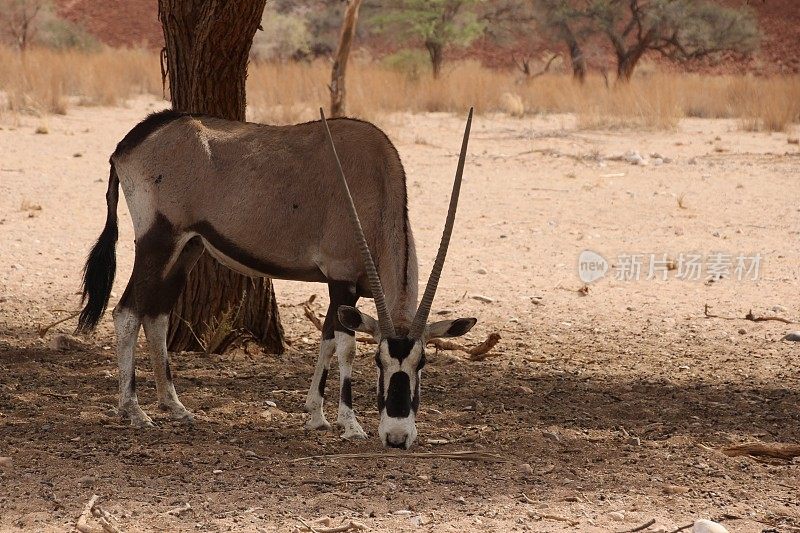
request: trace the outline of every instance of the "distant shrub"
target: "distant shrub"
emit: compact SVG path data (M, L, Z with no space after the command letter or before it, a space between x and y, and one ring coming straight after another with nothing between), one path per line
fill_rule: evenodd
M385 67L405 75L410 79L415 80L419 79L422 72L427 71L429 60L426 52L416 49L402 49L397 52L386 56L382 59L382 63Z
M43 17L37 37L37 43L47 47L58 49L75 49L83 51L97 51L100 47L100 43L96 38L80 26L70 21L51 15Z
M298 60L307 57L311 54L311 37L306 18L298 14L278 12L268 6L265 10L262 20L263 31L257 32L251 48L251 57L260 60L286 60L291 59Z

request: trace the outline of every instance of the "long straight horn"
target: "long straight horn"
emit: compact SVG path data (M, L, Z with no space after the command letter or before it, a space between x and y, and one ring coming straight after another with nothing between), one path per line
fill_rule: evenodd
M409 335L411 338L418 339L422 337L432 305L444 264L453 228L462 179L473 113L473 108L470 108L464 134L446 221L437 255L425 290L412 324Z
M386 304L385 297L377 270L367 244L356 208L347 183L340 160L337 153L331 133L322 108L320 108L320 114L336 163L341 183L345 193L351 221L354 227L356 240L359 248L367 275L378 315L378 320L382 335L387 338L395 336L395 330Z

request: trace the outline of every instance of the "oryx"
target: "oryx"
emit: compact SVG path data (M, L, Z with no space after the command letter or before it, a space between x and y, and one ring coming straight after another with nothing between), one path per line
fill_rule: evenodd
M204 250L228 267L247 275L328 283L330 297L317 364L304 407L311 414L307 429L331 428L323 413L324 388L332 356L337 355L340 374L340 398L337 422L347 438L366 438L352 410L351 371L355 348L354 330L371 334L377 342L379 433L384 445L408 448L416 436L420 373L425 361L425 340L463 335L477 322L473 317L426 324L453 227L472 115L470 109L442 242L422 300L417 310L417 262L412 232L408 220L405 175L398 153L385 134L371 123L350 119L323 120L290 126L271 126L165 111L149 115L122 139L110 159L106 225L86 261L83 282L84 307L79 318L79 332L95 328L107 305L115 274L118 187L121 183L135 229L135 256L132 276L114 312L119 372L119 413L137 427L152 426L152 420L139 406L136 394L134 348L142 325L150 347L159 405L177 419L192 421L192 417L179 400L173 385L166 342L169 313L191 268ZM354 308L359 297L374 297L379 319L375 320Z

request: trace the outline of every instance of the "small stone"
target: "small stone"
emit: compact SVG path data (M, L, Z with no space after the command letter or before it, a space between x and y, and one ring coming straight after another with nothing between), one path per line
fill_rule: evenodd
M483 268L480 268L475 271L479 274L485 275L486 273L487 275L487 270Z
M631 437L626 440L627 445L628 444L634 446L641 446L641 441L639 437Z
M246 450L244 453L245 457L257 457L257 455L254 451L250 450Z
M782 340L795 342L800 342L800 331L794 331L796 332L791 332L786 335L782 338Z
M687 493L690 489L686 486L676 485L665 485L664 490L665 494L672 495L678 495Z
M77 152L73 154L74 159L75 158L80 158L84 155L82 153L78 152Z
M698 161L696 157L692 157L688 162L689 165L697 165Z
M38 126L35 131L36 134L48 134L49 132L48 128L45 126Z
M90 487L94 486L96 482L96 478L92 476L83 476L77 480L78 484L83 487Z
M472 299L485 303L493 303L494 301L492 298L478 294L474 295L472 295Z
M456 498L456 502L460 503L461 504L465 504L467 503L466 499L462 496L458 496L460 497Z
M727 529L722 525L716 522L709 520L702 519L695 521L692 529L692 533L729 533Z
M427 444L434 445L444 445L449 443L449 440L442 438L434 438L430 439L427 439Z
M546 438L555 442L560 442L561 439L560 439L559 435L553 432L547 431L542 431L542 435Z
M269 407L277 407L277 405L274 401L268 400L264 403Z
M747 331L745 328L739 328L738 331L739 334L744 335L748 332Z
M616 511L612 512L611 512L607 515L613 520L618 521L620 522L625 520L625 516L622 512Z
M530 464L526 463L524 463L520 465L520 471L524 474L529 475L534 473L533 469Z
M0 457L0 469L9 470L12 468L13 462L11 457Z
M216 469L212 471L212 474L218 475L223 473L223 470L219 469Z
M800 138L789 137L788 139L787 137L787 143L790 144L796 145L800 145Z

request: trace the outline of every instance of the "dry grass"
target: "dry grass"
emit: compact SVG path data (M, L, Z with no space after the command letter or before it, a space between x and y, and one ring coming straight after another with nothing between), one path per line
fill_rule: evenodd
M673 129L683 117L738 118L745 130L788 131L793 123L800 122L800 76L768 79L738 76L712 76L667 74L649 70L626 85L607 87L600 76L590 76L585 85L576 85L568 75L552 73L527 81L512 72L490 70L470 61L450 64L441 79L435 80L424 71L410 74L375 62L353 61L348 74L348 115L373 119L395 112L462 112L472 104L478 113L503 112L517 116L535 113L575 113L579 127L591 129L622 128ZM161 83L158 56L154 51L107 49L94 53L69 51L31 50L24 56L0 47L0 110L36 114L65 113L69 105L118 105L140 92L161 96ZM252 63L248 80L249 119L262 122L288 123L315 119L319 105L328 105L329 64L323 60L312 63Z
M89 105L118 105L131 96L142 93L161 95L161 83L158 56L149 50L107 49L94 53L40 49L31 50L24 54L5 48L0 48L0 110L29 114L65 114L70 104Z

